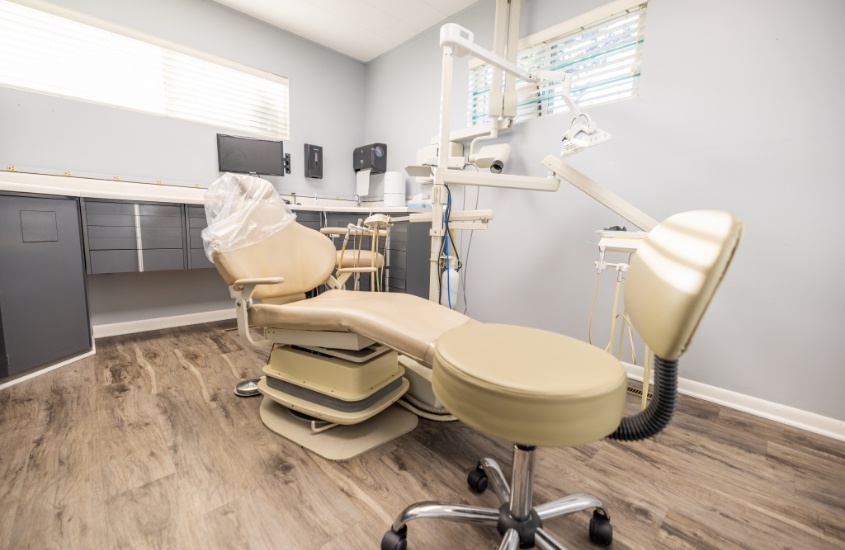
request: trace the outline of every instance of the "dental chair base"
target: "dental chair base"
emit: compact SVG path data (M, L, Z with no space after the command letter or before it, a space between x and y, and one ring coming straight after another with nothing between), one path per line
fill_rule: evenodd
M296 348L289 346L279 346L272 351L269 364L262 369L265 375L258 384L258 390L266 397L294 411L330 423L344 425L356 424L367 420L385 409L401 397L408 390L409 382L403 377L404 369L398 365L397 353L383 346L368 347L355 353L350 350L332 350L316 348Z

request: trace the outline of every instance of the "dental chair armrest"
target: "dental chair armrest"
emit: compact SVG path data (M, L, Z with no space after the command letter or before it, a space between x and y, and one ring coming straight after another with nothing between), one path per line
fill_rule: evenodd
M284 282L284 277L265 277L261 278L246 278L236 280L230 287L230 295L235 301L238 330L240 337L244 339L254 346L261 348L265 348L272 346L272 342L266 340L262 341L254 341L250 333L248 315L249 310L252 305L252 297L255 291L256 286L263 284L279 284Z
M284 282L284 277L264 277L260 278L245 278L234 281L230 287L230 296L236 300L242 299L248 306L251 305L252 296L255 290L256 286L263 284L279 284Z
M263 277L261 278L247 278L236 280L232 285L237 291L248 285L273 284L279 284L284 282L284 277Z

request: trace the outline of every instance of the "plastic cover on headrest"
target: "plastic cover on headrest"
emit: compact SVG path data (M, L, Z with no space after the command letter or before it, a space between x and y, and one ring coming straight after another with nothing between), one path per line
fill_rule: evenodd
M211 260L213 252L225 252L245 247L261 241L290 224L296 217L269 181L254 176L226 173L210 186L203 197L208 225L202 232L202 237L206 256Z

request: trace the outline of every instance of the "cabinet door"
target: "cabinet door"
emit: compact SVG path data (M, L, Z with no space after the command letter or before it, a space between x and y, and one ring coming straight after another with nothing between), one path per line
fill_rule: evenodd
M21 197L0 194L0 315L2 326L0 351L5 348L4 356L0 360L0 376L7 376L54 362L91 349L90 330L86 294L79 205L76 199Z

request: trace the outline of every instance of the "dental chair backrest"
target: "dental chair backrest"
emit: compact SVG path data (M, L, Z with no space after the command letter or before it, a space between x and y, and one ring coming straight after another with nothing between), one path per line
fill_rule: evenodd
M304 293L328 281L336 263L336 250L332 241L325 236L294 221L259 242L233 250L212 252L212 261L227 285L232 285L237 279L284 276L284 283L271 285L258 285L253 296L266 302L295 300L304 298ZM262 205L253 215L260 217L274 215L271 205L266 207Z
M687 212L671 216L656 226L638 249L631 263L625 289L625 308L633 325L648 346L659 357L669 360L677 359L685 352L733 257L742 233L742 223L730 213L710 210Z

